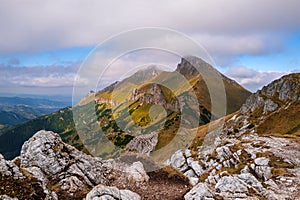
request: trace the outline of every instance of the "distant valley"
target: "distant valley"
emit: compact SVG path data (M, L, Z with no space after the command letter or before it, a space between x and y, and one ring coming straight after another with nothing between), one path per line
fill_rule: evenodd
M71 102L65 101L57 101L45 99L29 97L0 97L0 123L1 127L0 128L9 125L16 125L25 122L43 115L49 114L67 106L71 106Z

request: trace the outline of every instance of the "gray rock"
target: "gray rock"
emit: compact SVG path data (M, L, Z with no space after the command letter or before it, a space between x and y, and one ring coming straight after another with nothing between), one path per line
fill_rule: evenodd
M123 163L118 163L113 160L104 161L100 158L89 156L69 145L63 143L59 135L49 131L39 131L23 145L20 158L22 168L27 171L39 180L42 184L45 194L47 194L54 197L48 199L55 199L55 196L52 192L47 189L47 182L49 178L60 180L58 185L59 185L61 189L71 194L75 192L80 188L86 188L93 187L99 184L107 184L111 179L127 183L134 183L138 184L147 182L149 178L144 169L142 163L136 162L129 166ZM0 160L0 164L4 162Z
M226 176L225 176L221 178L216 185L215 188L217 192L221 192L238 193L247 193L248 191L248 189L245 182L236 177Z
M257 108L264 106L264 99L258 94L260 93L255 93L251 95L250 96L246 101L245 104L243 104L240 110L241 113L244 114L249 111L253 111Z
M68 177L64 179L62 179L59 183L61 187L61 189L62 189L69 192L70 193L74 193L80 189L82 187L84 187L84 183L81 181L75 176L71 176L69 177Z
M201 167L197 161L192 161L189 165L196 174L197 176L201 176L204 172L203 168Z
M239 172L242 173L249 173L250 171L249 167L247 165Z
M0 200L18 200L18 198L13 198L6 195L0 195Z
M188 168L188 166L186 162L186 159L182 151L183 150L179 150L175 152L172 156L169 161L170 165L176 169L180 170L181 171L186 171Z
M148 182L149 178L149 177L146 172L144 168L142 163L138 161L139 162L134 162L132 165L128 166L125 165L124 168L124 170L127 175L129 181L132 181L138 183L143 183Z
M266 114L275 110L278 108L278 104L274 103L272 100L268 99L265 101L265 102L263 114Z
M188 158L192 156L191 151L192 150L186 149L185 152L185 156Z
M19 167L12 161L6 161L3 156L4 155L0 154L0 173L6 176L13 176L14 179L21 179L25 178L23 174L20 171Z
M225 160L229 159L232 154L232 153L228 147L227 146L224 146L216 148L217 158L222 162L224 160Z
M238 176L239 180L240 179L247 184L252 187L259 191L261 191L265 188L263 186L252 174L248 173L243 173L239 175Z
M254 162L256 165L254 169L254 170L258 177L263 178L265 179L263 180L267 180L271 178L272 176L271 169L272 168L268 166L269 160L268 158L260 157L262 158L258 158L254 160Z
M195 186L199 181L199 179L195 177L188 177L189 179L190 184L193 186Z
M87 200L140 200L141 198L139 195L131 191L127 190L119 190L118 188L114 187L109 187L102 185L98 185L95 187L87 194L86 199Z
M259 157L261 158L256 158L254 161L255 164L259 166L268 166L269 162L269 159L264 157Z
M190 177L197 177L195 173L192 169L189 170L184 173L185 176L189 178Z
M38 167L47 177L56 178L63 176L63 177L76 176L81 176L85 181L88 185L93 186L96 184L102 184L106 182L106 175L112 171L107 164L99 158L93 157L85 154L79 151L73 147L62 142L62 141L58 134L48 131L39 131L23 145L20 158L21 160L21 167L23 168Z
M148 154L152 151L153 151L156 145L157 145L158 139L158 133L154 132L153 133L142 135L137 136L132 139L126 146L126 148L130 149L142 154Z
M187 193L184 197L185 200L202 200L215 199L212 197L214 197L213 193L205 183L199 183Z

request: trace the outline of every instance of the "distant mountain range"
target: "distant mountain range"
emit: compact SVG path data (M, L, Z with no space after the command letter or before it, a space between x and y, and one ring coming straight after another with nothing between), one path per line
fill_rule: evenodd
M211 112L211 101L208 89L203 78L193 66L209 72L208 74L217 74L222 80L226 90L227 106L227 114L237 111L245 101L251 93L234 81L228 78L219 72L213 67L201 59L194 57L182 58L174 72L167 72L159 70L156 66L151 66L144 70L139 71L131 76L104 89L96 93L92 93L81 100L77 107L72 108L66 108L54 113L26 122L22 124L0 130L0 151L6 158L11 159L18 155L22 144L32 136L37 131L42 129L54 131L60 134L64 142L73 145L82 151L83 147L82 142L91 154L104 156L108 152L103 152L104 147L100 140L110 139L117 147L137 149L131 144L127 145L131 140L141 134L153 133L157 134L157 143L152 147L158 149L166 146L174 136L180 125L196 128L222 116L218 116ZM185 120L181 122L181 117L180 102L189 114ZM155 105L157 110L163 108L166 114L156 115L156 111L150 108ZM185 88L178 78L178 74L188 82L189 86ZM73 119L73 113L79 113L79 121L75 121L76 129ZM163 85L171 85L177 89L175 93ZM214 85L212 90L219 91L219 85ZM44 106L46 102L41 102L34 105L39 105ZM194 93L196 98L192 99L190 93ZM101 138L100 133L104 132L105 138ZM116 154L118 153L117 149L110 149ZM54 106L53 102L48 102L50 106ZM80 139L79 137L77 131L80 131ZM194 111L199 109L199 113ZM153 116L148 112L152 112ZM96 119L94 116L96 112Z
M45 99L36 98L22 97L0 97L0 125L16 125L35 118L44 115L49 114L60 109L72 104L69 102L61 101L57 101Z

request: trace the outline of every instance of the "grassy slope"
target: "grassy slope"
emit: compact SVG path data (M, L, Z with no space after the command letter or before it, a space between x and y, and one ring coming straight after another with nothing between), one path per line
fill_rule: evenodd
M8 127L0 130L0 151L7 159L11 159L18 155L23 144L27 140L35 133L40 130L50 130L60 134L63 140L68 143L73 145L78 148L82 148L75 130L72 116L72 112L70 108L66 108L56 112L52 113L52 114L37 118L19 125L12 127Z
M300 119L299 115L300 111L300 102L297 102L289 107L288 109L282 109L278 112L276 112L266 118L262 124L257 128L258 133L262 135L274 135L278 136L294 138L295 137L299 139L300 123Z

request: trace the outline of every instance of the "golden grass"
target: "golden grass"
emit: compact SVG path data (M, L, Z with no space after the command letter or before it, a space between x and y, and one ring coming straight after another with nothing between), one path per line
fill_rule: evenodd
M297 138L299 139L300 123L300 119L299 115L300 111L300 104L299 102L297 103L292 105L287 109L283 109L278 112L275 113L268 117L267 118L257 129L258 134L263 135L272 135L284 137Z

